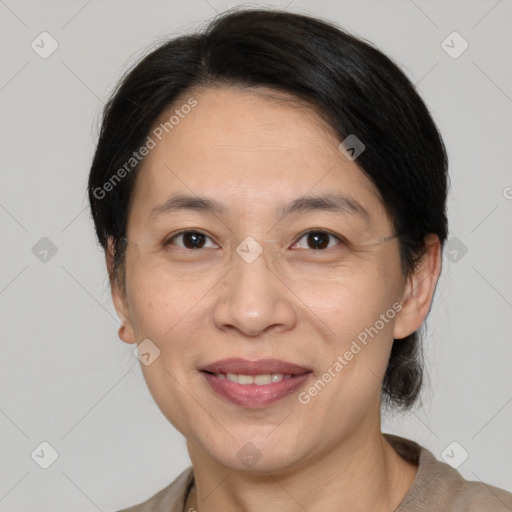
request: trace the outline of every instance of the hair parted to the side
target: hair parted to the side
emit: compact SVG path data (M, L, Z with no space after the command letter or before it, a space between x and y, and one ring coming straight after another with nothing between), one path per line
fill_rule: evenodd
M90 172L88 187L90 205L98 239L105 251L110 238L114 248L114 262L108 273L123 289L126 223L138 165L104 195L97 193L143 144L155 122L165 109L194 89L211 86L232 87L268 87L291 94L315 107L342 140L354 133L365 145L365 150L357 159L358 166L374 184L391 219L399 241L403 279L412 273L425 251L425 235L432 233L437 234L443 246L448 234L446 208L448 165L444 143L426 106L405 74L379 50L328 22L309 16L275 10L253 9L236 9L219 15L202 31L168 40L146 56L124 76L105 107L100 135ZM383 405L406 409L411 407L419 396L422 382L421 341L419 333L394 341L382 388Z

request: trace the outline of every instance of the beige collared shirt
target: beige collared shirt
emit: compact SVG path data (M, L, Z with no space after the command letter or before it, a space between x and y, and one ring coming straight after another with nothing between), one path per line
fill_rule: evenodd
M466 481L459 472L447 464L437 460L431 452L412 441L388 434L384 434L385 438L403 458L418 465L418 472L409 491L395 512L512 512L512 494L496 487L480 482ZM185 512L185 505L188 494L194 483L193 468L190 466L185 470L168 486L143 503L118 512Z

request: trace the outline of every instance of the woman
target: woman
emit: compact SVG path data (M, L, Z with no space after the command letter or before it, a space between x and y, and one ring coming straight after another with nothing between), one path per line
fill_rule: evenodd
M185 437L192 464L168 487L129 511L324 510L420 511L511 510L512 495L494 487L464 480L458 472L412 441L381 433L380 406L409 409L418 397L422 382L418 330L428 314L441 270L441 250L447 236L447 160L443 142L424 104L405 75L380 51L327 23L311 17L275 11L245 10L228 12L212 22L203 32L170 40L148 55L127 74L105 109L101 133L90 174L89 198L99 240L105 250L113 300L123 324L118 333L123 342L137 344L144 377L160 410Z

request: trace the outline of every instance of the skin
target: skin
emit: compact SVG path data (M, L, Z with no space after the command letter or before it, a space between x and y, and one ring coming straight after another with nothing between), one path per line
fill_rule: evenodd
M118 333L123 342L134 344L149 337L161 353L149 366L141 365L148 388L165 417L185 436L197 483L186 505L202 511L257 511L394 510L405 497L418 468L402 459L383 437L380 422L380 395L382 379L394 338L401 339L418 329L428 313L441 268L441 249L438 236L428 235L426 255L417 271L406 279L402 277L397 239L347 255L343 264L330 271L331 280L321 279L322 260L297 257L299 273L276 275L277 249L286 258L303 230L322 227L363 245L393 233L392 224L370 180L362 172L355 161L349 161L338 149L339 139L313 110L278 92L217 87L193 91L199 104L149 153L137 178L128 220L125 289L112 279L112 298L123 324ZM312 382L325 372L365 327L371 326L398 300L402 309L307 406L298 403L297 392L274 404L258 409L236 406L212 391L199 371L204 364L230 357L282 359L313 369ZM369 210L370 224L328 212L302 213L280 221L273 207L308 194L334 191L348 194ZM177 192L215 197L231 209L230 215L183 211L147 223L151 210ZM158 244L175 231L194 227L212 236L204 250L211 255L193 263L177 253L184 244L181 237L165 248ZM248 235L259 241L278 240L249 265L233 251ZM262 454L257 464L248 469L236 455L250 441ZM107 252L107 265L112 265L112 244ZM302 238L301 250L313 252Z

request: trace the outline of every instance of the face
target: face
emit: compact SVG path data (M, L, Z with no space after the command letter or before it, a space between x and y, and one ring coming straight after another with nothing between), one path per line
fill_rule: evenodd
M127 226L126 293L114 289L114 302L125 323L119 334L128 344L145 341L146 364L140 364L150 392L164 415L187 439L190 449L198 456L230 468L247 469L262 471L279 471L306 463L329 452L358 432L366 432L378 423L381 382L394 337L410 334L400 311L403 287L397 238L375 244L393 233L391 222L376 192L355 161L350 161L337 149L340 142L314 111L282 95L267 96L268 91L210 88L192 94L198 103L169 130L148 154L136 182ZM282 206L307 197L341 196L336 208L306 202L284 210ZM177 194L216 201L220 209L207 208L208 202L167 202ZM162 117L165 122L181 102Z

